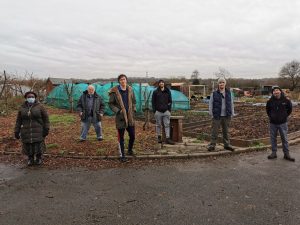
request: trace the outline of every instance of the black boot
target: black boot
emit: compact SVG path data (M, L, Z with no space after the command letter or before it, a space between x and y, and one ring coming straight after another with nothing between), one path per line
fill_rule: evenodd
M158 139L158 143L162 143L162 138L159 134Z
M234 148L230 145L226 146L224 146L224 148L225 150L234 151Z
M208 151L215 151L215 145L209 144L207 147Z
M119 159L121 163L125 163L129 161L127 159L124 155L123 157L120 157Z
M130 156L134 156L135 155L133 151L134 150L128 150L128 155Z
M166 140L166 144L175 145L175 143L172 139L168 138Z
M273 152L266 158L271 159L276 159L277 157L277 156L276 152Z
M295 158L292 158L289 153L289 152L285 153L284 154L284 159L288 160L289 161L295 162Z
M32 156L28 156L27 166L33 166L34 164L34 157Z
M36 155L35 165L41 165L42 164L42 160L41 155Z

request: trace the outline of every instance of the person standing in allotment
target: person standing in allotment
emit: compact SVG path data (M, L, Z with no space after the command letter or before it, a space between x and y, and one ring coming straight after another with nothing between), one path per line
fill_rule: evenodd
M25 93L25 102L21 106L18 112L15 127L15 139L21 139L23 146L23 152L27 155L28 159L27 165L29 166L42 164L42 156L45 145L44 140L49 133L49 128L50 126L48 113L41 103L37 99L37 93L30 91Z
M112 88L109 93L109 106L112 111L116 114L115 118L116 126L118 134L118 144L120 156L120 162L126 162L127 160L125 154L124 138L125 130L128 132L129 136L128 151L128 155L134 156L133 147L135 139L135 124L134 115L136 111L136 101L134 93L132 87L127 85L127 76L124 74L120 74L118 78L119 85Z
M166 139L166 143L174 145L175 143L171 140L170 135L170 118L171 114L172 100L171 92L166 86L165 88L165 83L163 80L159 80L158 83L158 88L153 92L152 99L152 107L154 115L156 122L156 132L158 140L158 143L162 143L161 129L162 123L163 122L165 130Z
M86 91L84 91L79 100L77 106L77 110L79 111L79 115L81 119L81 127L80 142L82 142L86 141L88 132L92 123L94 126L98 142L103 140L102 127L101 122L104 112L105 106L102 99L95 91L95 90L94 86L90 85L89 85Z
M226 82L225 78L218 78L218 89L213 92L210 97L209 106L209 113L212 117L211 140L210 144L208 146L208 151L214 151L216 146L220 125L222 128L224 148L225 150L234 151L234 148L230 144L229 136L228 131L231 119L234 114L234 110L233 99L230 90L226 88Z
M268 157L268 159L273 159L277 158L277 134L279 130L282 143L282 146L284 154L284 159L291 161L295 161L295 159L290 156L289 152L288 137L287 139L288 126L287 121L288 117L292 112L292 104L290 100L286 97L280 88L277 86L272 88L272 96L268 101L266 107L267 114L269 118L270 124L269 128L270 130L270 139L272 147L272 153Z

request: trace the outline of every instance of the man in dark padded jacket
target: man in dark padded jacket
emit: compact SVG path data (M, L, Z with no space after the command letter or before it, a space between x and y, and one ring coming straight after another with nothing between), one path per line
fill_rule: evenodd
M292 104L290 100L286 98L286 97L280 88L277 86L272 88L272 96L268 101L266 106L266 110L269 118L270 124L270 136L272 148L272 153L268 157L268 159L273 159L277 158L277 136L278 130L282 141L282 145L284 154L284 159L291 161L295 161L295 159L290 156L287 135L288 129L287 120L288 116L292 113Z
M167 144L171 144L173 145L175 144L170 137L170 119L171 113L172 99L171 92L166 86L165 88L165 83L163 80L159 80L158 85L160 86L153 92L152 99L152 107L156 121L156 131L158 138L158 143L162 143L161 133L161 129L162 121L163 121L165 129L166 141Z

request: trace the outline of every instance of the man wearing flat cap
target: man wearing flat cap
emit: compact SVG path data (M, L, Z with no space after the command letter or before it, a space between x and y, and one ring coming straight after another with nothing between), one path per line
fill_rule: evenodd
M220 125L222 128L224 148L225 150L234 151L234 148L230 144L228 132L230 122L231 118L234 114L233 98L232 98L230 90L226 88L226 79L222 77L218 79L218 88L212 93L210 97L209 108L209 113L212 117L211 137L211 141L208 147L208 151L214 151L217 142Z

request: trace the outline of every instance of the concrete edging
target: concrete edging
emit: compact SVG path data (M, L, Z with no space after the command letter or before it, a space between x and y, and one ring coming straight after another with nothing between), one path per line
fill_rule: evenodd
M226 150L219 151L215 152L203 152L187 154L165 155L146 155L128 156L129 159L136 159L140 160L149 159L182 159L203 158L214 157L228 155L239 154L243 153L259 151L263 151L267 150L271 148L271 145L266 145L264 146L254 147L238 148L234 151L233 152ZM104 160L114 160L119 159L119 156L96 156L74 155L66 155L50 154L46 153L45 152L44 157L48 158L52 157L57 158L62 158L83 159ZM0 152L1 155L21 155L21 152L15 152L4 151ZM289 145L294 145L300 143L300 138L289 141ZM280 147L281 145L282 144L278 145Z

